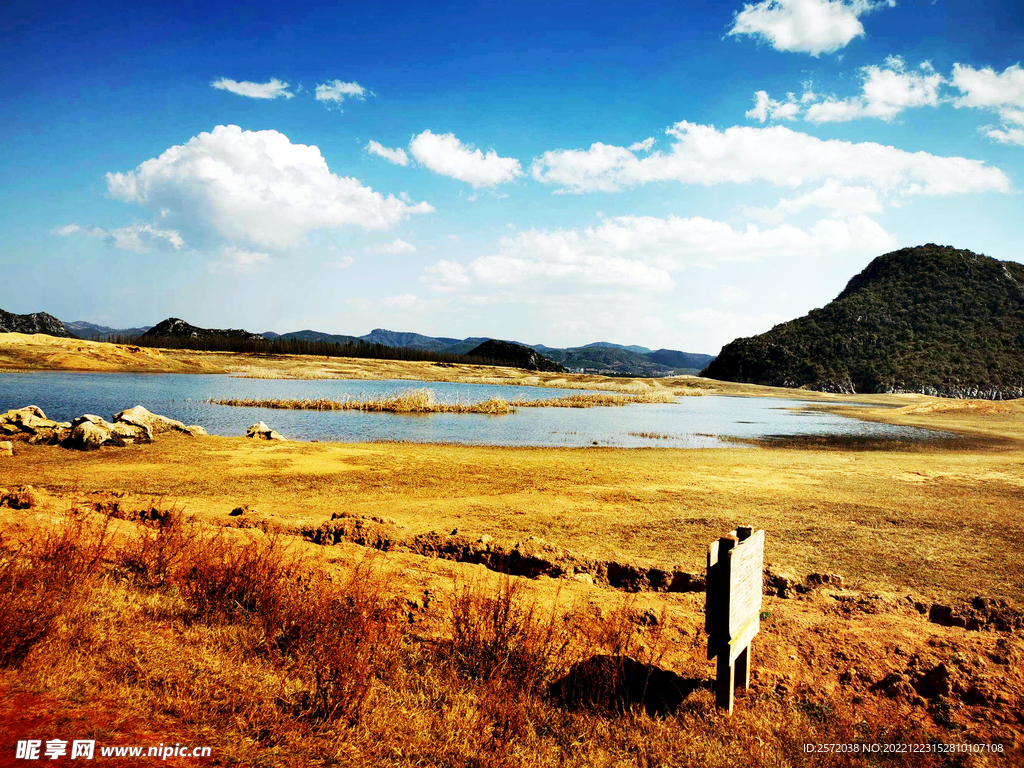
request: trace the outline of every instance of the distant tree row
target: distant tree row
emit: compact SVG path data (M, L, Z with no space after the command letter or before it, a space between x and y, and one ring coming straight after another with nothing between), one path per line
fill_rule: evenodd
M108 336L103 339L112 343L167 349L179 349L210 352L224 352L272 355L300 355L326 357L340 357L408 361L424 361L446 364L462 364L492 366L515 365L508 361L425 350L394 347L362 341L348 343L283 339L255 339L211 334L197 337L179 336Z

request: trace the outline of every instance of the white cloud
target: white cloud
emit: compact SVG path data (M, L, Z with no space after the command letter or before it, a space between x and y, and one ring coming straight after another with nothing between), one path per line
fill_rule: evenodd
M878 192L895 195L944 195L974 192L1008 192L1012 188L1008 177L999 169L969 158L936 156L925 152L910 152L871 142L855 143L833 139L825 140L781 126L759 127L736 126L720 131L711 125L701 125L682 121L665 130L673 141L668 152L655 151L642 159L625 148L596 143L587 150L560 150L544 152L531 166L533 177L540 182L555 185L568 192L616 191L650 182L667 181L706 185L765 181L777 186L796 188L833 179L842 183L869 186Z
M988 127L985 132L988 137L1000 143L1021 145L1024 131L1013 126L1024 126L1024 69L1018 63L1007 68L1000 74L990 67L979 69L957 63L953 67L952 82L962 95L953 102L956 108L976 108L996 112L1003 123L1001 128Z
M234 245L227 245L221 249L219 258L214 261L207 262L206 267L211 272L221 274L241 274L253 272L258 268L271 262L271 257L266 253L247 250Z
M891 56L886 59L885 68L872 65L861 69L862 93L858 96L842 100L831 97L808 106L805 119L814 123L841 122L868 117L890 121L905 109L920 107L937 107L940 102L939 88L946 82L944 77L935 72L929 62L922 62L916 71L906 71L905 64L900 57Z
M113 247L136 253L148 253L153 246L169 246L176 250L180 250L185 247L185 242L180 233L174 230L158 228L149 223L140 223L112 229L97 226L85 227L73 223L53 230L52 234L59 236L67 236L79 234L103 240Z
M650 151L655 143L654 137L648 137L642 141L636 142L628 147L629 150L633 152L645 151Z
M334 262L332 263L338 268L346 268L351 267L354 263L354 258L349 255L344 255Z
M823 219L806 229L785 225L765 230L752 225L737 229L723 222L700 218L621 216L581 230L531 230L501 239L497 253L476 258L467 265L445 260L428 267L424 282L436 291L451 292L475 288L514 288L530 292L557 291L575 293L587 287L660 293L674 288L672 274L694 266L712 267L720 263L786 257L811 257L847 251L873 254L894 249L896 240L872 220L860 215L844 221Z
M370 140L364 149L369 153L381 157L393 164L407 167L409 160L407 155L403 148L388 148L374 140Z
M394 241L377 246L373 249L377 252L392 255L397 255L414 253L418 250L415 245L397 237Z
M842 217L867 214L875 214L883 212L883 206L877 192L870 187L845 185L835 180L829 179L824 185L805 194L790 198L783 198L772 208L742 208L745 213L759 220L774 223L780 222L790 215L799 213L810 208L818 208L833 216Z
M347 98L352 98L363 101L367 92L358 82L347 82L336 79L316 86L315 93L316 100L332 105L339 105Z
M999 143L1024 147L1024 129L1011 127L1002 129L990 128L984 132L990 138Z
M895 7L895 0L883 0L877 3L870 0L763 0L753 4L745 4L743 10L737 13L728 35L750 35L766 42L778 51L801 52L816 56L840 50L865 32L859 17L867 12L883 7Z
M140 164L135 170L105 175L110 196L123 201L140 204L154 211L168 210L163 219L205 240L247 243L259 247L282 249L302 245L308 232L356 225L366 230L388 229L412 214L433 212L434 208L426 202L418 203L373 191L356 179L332 174L317 146L292 143L285 135L276 131L244 131L237 126L219 126Z
M434 134L428 129L413 138L410 144L410 152L416 160L434 172L468 183L474 188L489 187L508 182L523 174L519 160L512 158L500 157L494 149L485 153L469 144L464 144L452 134Z
M295 95L287 90L289 84L274 78L265 83L258 83L247 81L237 81L223 77L211 82L211 86L216 89L225 90L238 95L251 98L271 100L281 97L289 100Z
M952 74L952 84L963 93L955 102L955 106L999 110L1009 108L1024 109L1024 70L1019 63L1008 67L1000 74L990 67L978 69L955 62Z
M800 105L796 102L794 94L789 94L788 100L784 102L772 100L766 91L761 90L755 93L755 106L745 113L745 117L763 123L767 120L794 120L800 112Z

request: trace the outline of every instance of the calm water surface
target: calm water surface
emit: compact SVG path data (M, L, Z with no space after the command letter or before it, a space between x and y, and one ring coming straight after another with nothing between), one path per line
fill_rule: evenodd
M716 447L736 445L722 438L813 435L927 438L940 434L929 430L867 422L814 411L794 411L803 401L781 398L685 397L672 404L640 404L621 407L522 409L511 415L435 414L417 416L351 411L319 412L216 406L202 401L213 398L361 398L392 395L411 388L429 387L440 400L481 401L492 397L542 399L570 394L567 390L531 387L407 381L239 379L221 375L169 374L114 374L37 372L0 375L0 412L34 403L53 419L66 421L87 412L110 419L115 412L139 404L159 414L204 427L213 435L241 436L252 423L262 420L289 439L353 442L381 440L527 446Z

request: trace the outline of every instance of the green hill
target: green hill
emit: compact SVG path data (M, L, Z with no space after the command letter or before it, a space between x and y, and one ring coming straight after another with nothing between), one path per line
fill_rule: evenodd
M516 343L493 339L484 342L468 352L467 357L487 360L494 364L505 365L534 371L557 372L566 372L566 368L539 354L536 350Z
M829 305L754 337L737 339L725 346L702 374L720 380L848 393L913 392L953 397L1004 399L1024 396L1024 264L1002 261L949 246L929 244L878 256Z

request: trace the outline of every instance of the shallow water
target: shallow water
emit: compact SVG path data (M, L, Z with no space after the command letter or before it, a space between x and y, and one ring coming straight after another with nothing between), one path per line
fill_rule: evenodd
M791 410L803 401L788 399L711 396L679 398L677 403L585 408L526 408L509 415L453 414L406 415L352 411L326 412L216 406L203 401L214 398L377 398L424 386L434 391L439 400L481 401L492 397L539 399L564 396L579 391L534 387L386 380L276 380L232 378L224 375L33 372L0 375L0 412L31 404L39 406L50 418L65 421L87 412L110 419L115 412L139 404L154 412L204 427L213 435L241 436L251 424L261 420L290 439L351 442L383 440L529 446L589 446L698 448L735 446L728 438L813 435L908 438L926 438L940 435L927 430L868 422L817 411Z

